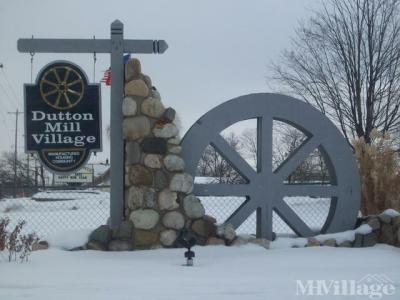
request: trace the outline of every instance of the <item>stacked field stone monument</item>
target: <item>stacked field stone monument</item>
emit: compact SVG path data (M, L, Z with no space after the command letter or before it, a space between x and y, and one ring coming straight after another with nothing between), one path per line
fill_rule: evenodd
M191 193L193 189L193 180L192 176L184 172L185 163L180 156L181 149L178 127L174 124L175 116L175 110L171 108L165 108L161 100L157 89L153 86L150 78L141 72L141 65L138 59L130 59L125 66L125 97L123 101L123 137L125 141L125 221L117 228L112 230L106 225L100 227L92 233L87 248L103 250L122 250L145 249L179 246L179 238L195 236L198 244L225 244L223 233L227 233L228 240L233 238L230 228L221 227L217 231L216 220L209 216L205 215L205 210L199 199ZM216 236L217 232L221 235L222 229L222 238Z

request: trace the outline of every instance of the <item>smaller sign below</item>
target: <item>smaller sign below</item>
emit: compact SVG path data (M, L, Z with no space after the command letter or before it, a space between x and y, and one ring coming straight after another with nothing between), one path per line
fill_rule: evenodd
M66 175L55 174L54 177L54 183L57 184L79 183L92 183L93 181L93 168L91 167L86 166L81 168L78 172L72 174Z

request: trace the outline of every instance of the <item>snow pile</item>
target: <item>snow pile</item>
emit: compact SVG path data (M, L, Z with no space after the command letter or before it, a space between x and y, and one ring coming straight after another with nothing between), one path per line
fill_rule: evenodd
M313 237L317 240L322 243L327 240L330 239L335 239L338 245L346 241L354 241L356 233L365 235L371 233L372 229L369 225L365 224L364 224L354 230L351 230L338 233L317 235L317 236Z
M294 238L282 237L278 237L278 238L270 243L270 249L276 249L295 248L301 248L306 246L307 244L307 238Z
M354 241L356 234L360 234L364 235L368 234L372 232L372 228L366 224L364 224L354 230L351 230L338 233L327 234L323 234L312 237L321 243L331 239L335 239L337 244L340 244L346 241ZM300 238L292 237L294 238L282 237L278 237L277 239L270 243L270 249L294 248L303 247L307 246L307 238Z
M85 245L87 242L89 236L93 229L81 229L79 230L75 230L63 231L55 233L52 233L47 236L46 240L49 244L50 247L64 250L68 250Z
M105 198L109 197L109 193L93 189L87 189L83 190L50 190L42 191L37 193L32 196L32 200L41 201L53 201L74 200L85 200L91 198L95 198L99 197L101 198Z
M400 215L400 213L393 209L387 209L380 214L381 215L386 215L391 217L392 218L396 217Z

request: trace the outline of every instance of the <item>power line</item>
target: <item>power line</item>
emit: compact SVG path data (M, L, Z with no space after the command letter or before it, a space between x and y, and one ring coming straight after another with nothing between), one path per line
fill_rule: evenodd
M13 106L11 107L15 107L15 103L14 103L9 99L11 98L9 94L1 82L0 80L0 87L6 97L4 97L8 100L7 102L11 105Z
M1 113L3 117L2 116L2 121L6 130L7 134L7 138L8 137L10 142L12 142L12 139L10 134L10 130L6 122L6 118L5 114L3 110L0 110Z
M8 85L12 93L15 98L15 99L17 102L18 104L18 98L16 93L9 80L7 75L6 74L4 70L4 66L0 68L3 74L4 78L5 78Z
M6 97L6 98L8 101L12 106L13 109L15 107L11 100L10 100L11 98L9 94L6 89L1 82L0 80L0 87L3 91ZM1 68L3 72L4 65L1 62L0 65L0 70Z
M6 121L7 119L5 115L4 110L0 110L0 111L2 115L2 121L8 137L10 142L12 143L12 138L11 138L9 126L8 126ZM0 81L0 86L3 91L6 98L9 102L11 104L12 104L8 93ZM0 68L3 68L4 66L1 62L0 64ZM13 104L12 106L14 106Z

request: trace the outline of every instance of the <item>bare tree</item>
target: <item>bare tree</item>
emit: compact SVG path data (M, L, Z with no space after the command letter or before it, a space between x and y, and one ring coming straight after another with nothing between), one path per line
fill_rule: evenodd
M246 128L241 134L239 138L240 138L241 146L241 151L243 154L247 159L250 165L251 165L256 168L257 158L257 130L254 128Z
M292 41L292 50L283 50L281 63L273 65L274 77L294 94L300 97L314 106L337 123L350 145L352 140L362 136L367 143L371 143L370 134L375 127L381 132L393 132L400 130L400 19L399 0L328 0L323 2L323 8L311 18L308 23L301 25Z
M26 160L21 157L18 158L16 164L16 169L17 173L16 180L16 185L14 183L14 171L14 153L10 152L3 152L0 156L0 197L7 196L12 192L14 185L19 190L25 187L33 185L33 176L29 176L34 172L28 165Z
M0 183L3 185L8 185L12 186L14 183L14 153L10 152L3 152L0 157ZM16 162L17 176L17 183L19 186L24 185L28 185L32 184L32 179L30 176L28 179L28 165L26 161L21 157L19 157ZM29 171L32 173L32 170Z
M244 183L245 181L243 177L237 172L229 162L225 160L215 148L210 145L207 146L200 159L197 170L198 176L211 177L214 183ZM240 138L233 133L228 134L230 135L225 135L224 137L230 146L235 150L239 152L241 147Z
M273 143L273 169L277 168L305 141L306 137L301 131L287 124L280 122L276 122L274 126ZM307 159L292 173L287 178L288 183L299 182L320 182L325 183L329 181L329 176L327 167L320 151L313 151ZM255 128L246 128L240 136L241 146L239 150L251 165L255 167L257 162L257 132Z
M222 155L213 147L209 144L205 149L198 164L197 171L197 175L211 178L213 183L245 183L246 181ZM276 169L280 165L302 144L306 137L301 131L287 124L279 122L274 127L273 152L273 168ZM288 183L311 182L320 182L325 183L329 181L329 175L323 157L319 151L313 151L310 155L287 179ZM242 156L244 160L256 170L257 160L257 130L254 128L247 128L240 134L236 134L232 132L223 136L230 146Z

